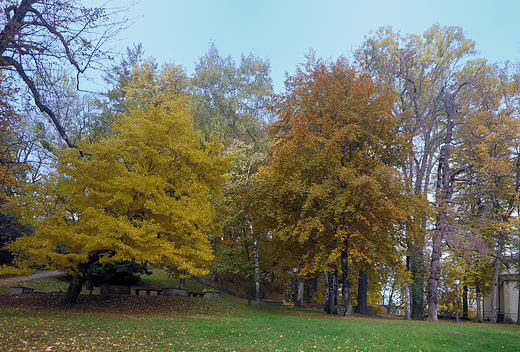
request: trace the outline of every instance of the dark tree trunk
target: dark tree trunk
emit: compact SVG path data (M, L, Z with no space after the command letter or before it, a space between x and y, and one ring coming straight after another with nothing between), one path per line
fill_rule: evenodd
M75 273L73 277L66 294L62 302L64 305L68 306L72 306L76 304L78 298L81 293L82 289L82 287L85 281L85 277L79 274L80 273Z
M351 285L348 279L349 272L348 259L348 254L347 250L342 251L341 255L342 271L341 282L342 280L342 290L343 304L345 307L345 316L352 316L353 314L352 302Z
M469 320L469 314L468 297L468 293L469 291L468 286L464 285L463 288L463 312L462 319Z
M64 305L71 306L76 304L78 298L82 291L82 287L86 280L86 276L85 275L92 264L98 261L100 256L101 252L95 252L90 254L88 258L88 262L84 263L78 263L77 270L73 277L66 294L62 302Z
M251 274L249 277L249 282L248 299L248 305L251 306L252 295L253 285L253 278Z
M335 283L336 279L334 273L330 272L325 272L325 283L326 285L325 289L326 295L326 299L325 303L324 310L327 314L333 314L337 312L334 305L335 291L337 291L337 287Z
M424 254L421 246L415 246L415 250L414 254L412 258L412 288L411 286L412 294L412 320L423 320L424 314L424 277L425 273L424 262Z
M476 287L476 311L476 315L475 317L478 322L482 317L482 311L481 302L482 300L481 295L481 291L479 281L477 278Z
M436 220L434 235L432 241L432 253L430 271L430 275L428 281L428 321L438 322L438 304L439 302L438 289L441 273L442 244L447 232L447 228L448 224L446 223L448 212L447 201L451 200L452 192L452 182L450 172L450 166L449 162L454 124L453 119L453 115L454 108L453 103L454 95L452 95L446 104L446 113L447 115L446 130L444 138L444 144L441 148L438 164L438 168L436 184L436 193L437 191L436 205L439 209Z
M180 287L181 289L185 289L185 287L186 279L183 277L181 277L180 282ZM183 270L181 270L181 275L185 275L185 271Z
M338 272L336 269L333 273L333 294L334 314L337 314L338 298Z
M358 306L357 313L365 315L369 315L368 304L367 295L368 297L368 282L367 271L360 268L359 272L358 295Z

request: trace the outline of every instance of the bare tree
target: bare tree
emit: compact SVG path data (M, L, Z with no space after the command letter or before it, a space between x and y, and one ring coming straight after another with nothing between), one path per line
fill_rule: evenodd
M110 59L110 48L106 48L107 42L118 34L127 23L127 19L115 20L113 16L121 12L125 8L85 7L78 0L0 0L4 13L0 18L0 69L9 72L23 81L28 93L40 111L49 117L61 137L69 147L74 147L52 108L46 103L45 93L52 83L52 71L59 67L62 71L66 67L75 73L78 90L81 77L88 68L99 68L105 60Z

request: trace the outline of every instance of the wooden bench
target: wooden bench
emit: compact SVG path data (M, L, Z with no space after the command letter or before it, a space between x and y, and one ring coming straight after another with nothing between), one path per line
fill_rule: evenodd
M134 288L136 296L137 295L139 295L141 291L146 291L146 295L150 295L152 291L157 293L157 295L161 295L162 291L162 289L158 289L144 288Z
M204 297L204 294L206 293L202 292L188 292L189 297Z

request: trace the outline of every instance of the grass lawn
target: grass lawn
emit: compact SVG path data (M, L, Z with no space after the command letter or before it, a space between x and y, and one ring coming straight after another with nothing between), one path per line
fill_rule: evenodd
M516 325L499 325L444 322L437 324L419 321L408 321L392 318L373 318L329 316L319 311L253 304L250 308L246 303L225 295L221 300L190 298L143 296L130 298L119 296L107 310L91 309L86 305L71 309L52 309L18 306L0 306L0 351L246 351L250 350L265 351L520 351L520 327ZM142 306L164 304L166 308L131 312L118 307L126 302L133 307L137 301ZM46 299L49 295L23 295Z

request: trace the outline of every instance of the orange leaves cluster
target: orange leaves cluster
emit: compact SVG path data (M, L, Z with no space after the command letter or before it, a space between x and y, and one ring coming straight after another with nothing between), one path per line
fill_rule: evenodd
M286 93L275 97L274 109L280 118L271 128L270 132L273 143L272 155L263 175L262 182L266 193L264 207L272 212L271 223L277 234L287 241L299 244L308 260L314 267L310 271L329 266L335 266L340 252L346 249L346 242L350 237L354 250L366 259L372 256L376 245L382 250L377 255L382 256L393 253L396 225L406 218L405 192L396 167L402 164L409 146L396 132L399 121L392 115L393 94L384 87L367 76L358 72L342 57L335 62L320 61L309 54L307 63L286 81Z

